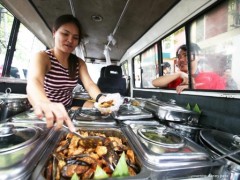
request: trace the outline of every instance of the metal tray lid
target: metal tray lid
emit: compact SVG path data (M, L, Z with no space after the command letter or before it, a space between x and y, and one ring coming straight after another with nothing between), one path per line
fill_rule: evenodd
M95 125L93 126L100 125L116 125L116 121L110 116L112 115L102 115L97 109L93 108L80 108L74 112L74 115L72 115L72 119L74 124L78 126L79 125Z
M29 123L31 124L36 123L37 125L41 124L45 125L46 123L46 119L45 117L41 118L41 119L36 116L34 112L33 108L30 109L23 112L13 116L9 118L11 122L16 123Z
M151 104L156 106L157 107L161 107L161 109L164 109L169 111L173 111L187 113L191 113L196 114L196 112L189 110L183 107L177 105L173 103L170 103L158 100L154 100L150 99L151 100L147 100L145 104L146 107L147 104Z
M213 130L210 129L206 130L201 130L200 132L200 136L204 141L206 143L216 152L219 154L223 155L227 153L229 153L240 148L240 136L235 135L225 132L224 132L217 130ZM230 159L239 164L240 164L240 153L239 153L229 156Z
M187 121L190 123L197 123L200 116L200 114L196 112L192 111L180 106L178 106L175 104L173 104L157 100L156 98L155 100L149 99L151 100L147 100L144 105L144 109L146 109L153 113L154 115L160 119L170 121L186 122Z
M145 140L149 142L151 142L162 147L169 148L180 148L184 146L184 138L177 134L169 131L164 127L152 126L154 127L142 127L138 129L138 134Z
M23 156L23 160L7 168L0 168L0 179L10 179L14 180L21 179L29 179L29 177L34 169L36 164L37 164L42 157L44 157L46 150L47 145L53 143L52 139L49 137L51 136L49 132L51 132L55 129L46 129L46 132L42 130L44 130L45 126L38 126L37 124L25 123L13 123L17 126L16 124L18 124L18 126L25 126L29 127L32 126L37 128L41 131L40 135L37 139L37 140L33 142L33 145L31 149L28 153ZM16 152L15 150L12 151Z
M191 133L192 132L198 132L203 129L209 129L210 127L199 125L201 124L194 124L180 123L174 122L170 122L168 123L169 127L171 127L178 130L189 132Z
M158 121L154 119L143 119L139 120L124 120L120 122L120 124L125 126L130 125L133 129L135 125L136 126L140 124L145 125L154 125L152 126L157 125L159 125L159 121Z
M133 106L129 104L123 104L125 105L121 105L118 111L114 111L112 114L112 115L114 118L115 119L120 120L137 119L141 119L152 118L153 116L154 115L150 112L142 108L135 106Z
M40 133L39 129L35 127L32 126L28 127L23 125L12 123L7 123L3 124L0 124L0 154L6 152L8 152L12 150L15 150L24 146L25 146L29 145L39 137Z
M73 121L74 125L79 126L103 126L101 125L110 126L117 126L117 122L116 121L111 119L109 120L79 120L73 119Z
M138 129L142 127L152 127L148 125L134 124L134 126L130 125L126 126L122 128L128 137L130 143L131 142L132 143L139 156L145 165L150 169L159 171L183 168L206 167L214 165L220 163L218 162L214 162L212 161L210 156L206 150L202 147L199 145L188 139L185 139L185 145L177 151L172 152L172 151L167 152L163 153L158 153L153 151L145 144L141 141L137 132L137 128ZM162 125L158 126L162 127Z
M27 95L25 94L21 94L11 93L12 89L11 91L11 88L7 88L5 91L5 93L0 93L0 99L6 102L7 101L27 100Z

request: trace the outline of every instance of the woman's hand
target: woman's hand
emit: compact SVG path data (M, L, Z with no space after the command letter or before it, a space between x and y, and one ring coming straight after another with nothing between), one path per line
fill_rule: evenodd
M76 131L74 126L65 108L62 103L44 102L39 102L33 107L34 109L34 111L38 118L41 119L45 116L47 127L50 128L54 126L57 128L55 129L60 129L65 122L66 124L72 132Z
M184 85L180 85L176 87L176 91L179 95L184 89L188 89L188 84Z
M183 90L188 88L189 81L188 74L184 72L182 72L181 71L180 76L182 79L182 83L176 87L176 91L179 95Z

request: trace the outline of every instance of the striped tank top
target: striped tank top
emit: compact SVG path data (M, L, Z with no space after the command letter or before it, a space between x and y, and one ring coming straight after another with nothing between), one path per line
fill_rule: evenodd
M52 102L56 102L61 103L66 107L69 107L72 103L72 92L74 88L77 84L79 77L79 66L77 66L76 71L76 75L74 79L69 78L69 70L63 67L56 58L50 50L49 50L44 51L48 54L51 62L51 67L49 71L45 76L44 85L45 92L47 96Z

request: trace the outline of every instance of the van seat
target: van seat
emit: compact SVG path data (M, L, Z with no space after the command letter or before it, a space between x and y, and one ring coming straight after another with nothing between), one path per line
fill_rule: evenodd
M100 78L98 80L97 84L100 89L103 93L120 93L120 95L125 96L127 91L126 80L127 79L123 78L122 71L121 67L116 65L108 65L110 66L102 67L101 72Z

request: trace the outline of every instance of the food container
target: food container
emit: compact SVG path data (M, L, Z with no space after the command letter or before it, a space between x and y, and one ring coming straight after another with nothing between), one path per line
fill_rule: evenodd
M132 119L130 120L143 119L152 118L153 116L154 115L150 112L142 108L135 106L134 106L130 104L123 104L125 105L121 105L118 111L113 112L112 115L115 118L113 119L122 120L127 120Z
M142 127L137 130L139 136L142 142L150 149L154 152L156 153L175 152L180 150L184 145L184 138L178 135L173 132L168 131L164 126L156 126L152 127Z
M27 95L25 94L15 94L11 93L10 94L11 90L6 91L6 93L4 93L0 94L0 101L1 99L0 108L0 121L3 121L10 117L22 112L23 112L26 110L30 109L31 106L27 98Z
M122 127L127 126L134 124L139 124L143 125L156 126L161 125L158 123L160 122L154 119L142 119L140 120L126 120L120 121L120 124Z
M9 121L14 122L30 123L32 124L34 123L41 124L39 123L46 124L46 122L45 117L44 117L40 119L35 114L33 109L28 109L30 110L27 110L11 117L10 119L9 117Z
M234 151L240 149L240 136L225 132L217 130L214 130L209 129L205 130L201 130L200 133L200 141L205 148L208 149L214 159L220 156ZM224 166L222 166L222 168L216 170L216 174L220 177L220 176L227 180L235 180L240 179L240 153L237 153L232 155L228 156L223 159L225 162Z
M178 133L184 137L185 137L189 138L197 143L199 143L199 138L200 130L205 129L207 128L200 125L189 125L184 123L174 122L170 122L169 121L168 126L174 129L174 131Z
M151 112L158 118L161 120L173 121L178 122L187 122L190 124L197 124L199 119L200 114L182 107L175 104L164 102L156 99L154 100L147 100L144 105L144 109L145 109Z
M113 119L110 114L105 115L101 113L98 109L94 108L79 108L79 109L74 111L74 115L72 117L73 123L77 126L100 126L104 125L109 126L115 126L116 124L116 120Z
M120 106L123 104L123 99L119 93L111 93L113 94L108 94L106 97L107 100L102 102L96 102L94 103L94 107L99 110L102 114L109 114L115 111L118 111Z
M136 152L138 153L141 160L146 167L152 171L151 178L154 179L172 179L170 178L181 179L179 178L185 179L193 177L199 177L203 178L205 176L207 177L211 171L213 167L218 167L223 164L219 162L213 162L208 152L204 148L199 145L188 139L183 138L183 139L176 136L179 140L177 144L177 147L173 147L173 151L167 144L166 147L160 147L157 142L153 147L158 149L156 150L152 148L152 143L149 139L141 138L140 132L156 130L157 131L161 131L165 128L168 133L176 135L171 129L162 124L156 125L152 125L136 123L132 123L122 128L124 132L127 136L130 142L133 146ZM166 143L160 143L164 145L168 143Z
M52 143L51 138L52 133L53 135L54 129L48 129L45 124L40 124L32 122L30 123L20 122L8 123L0 124L2 137L0 138L1 140L0 147L1 145L0 154L0 180L10 180L29 179L32 172L43 155L46 149L45 147ZM7 143L10 141L9 145Z
M149 179L150 171L145 167L143 165L139 159L138 155L133 151L136 157L130 160L128 156L128 150L131 150L132 148L128 143L128 141L125 136L120 129L116 128L92 127L78 127L78 132L85 134L92 135L98 135L106 137L108 143L101 146L104 150L104 145L107 149L107 154L98 155L98 157L94 156L97 150L98 146L96 147L86 148L80 152L84 146L80 145L81 143L81 139L76 139L76 137L71 135L64 131L58 131L56 135L52 141L53 143L47 149L45 154L34 171L31 178L37 180L43 180L49 178L54 178L56 176L56 172L61 172L61 179L66 179L64 177L68 171L68 167L72 166L82 165L81 168L88 168L87 172L81 172L78 176L82 178L87 176L87 179L92 179L95 171L91 168L95 167L97 162L105 164L103 170L114 168L118 158L124 151L127 158L127 162L134 170L136 174L133 176L125 176L124 179L135 179L139 180L144 179ZM71 148L69 147L73 147L73 142L78 142L77 150L73 150L74 155L70 153ZM61 163L65 164L60 171L59 169L56 171L56 164L61 165ZM99 160L89 161L84 160L81 158L88 158L92 160L95 158ZM58 157L60 156L61 152L65 152L65 158ZM111 179L119 179L119 177L115 178L111 176ZM72 176L73 171L70 175L67 173L68 176ZM115 137L111 140L107 138ZM64 144L68 140L68 145ZM74 159L78 156L78 160ZM92 154L91 159L89 154ZM90 169L91 171L90 175L89 173ZM118 140L121 139L121 141Z
M34 147L34 145L40 135L40 129L36 127L31 126L27 126L20 124L8 123L4 123L6 124L0 124L0 168L4 168L9 167L18 163L24 159L25 159L28 154Z

